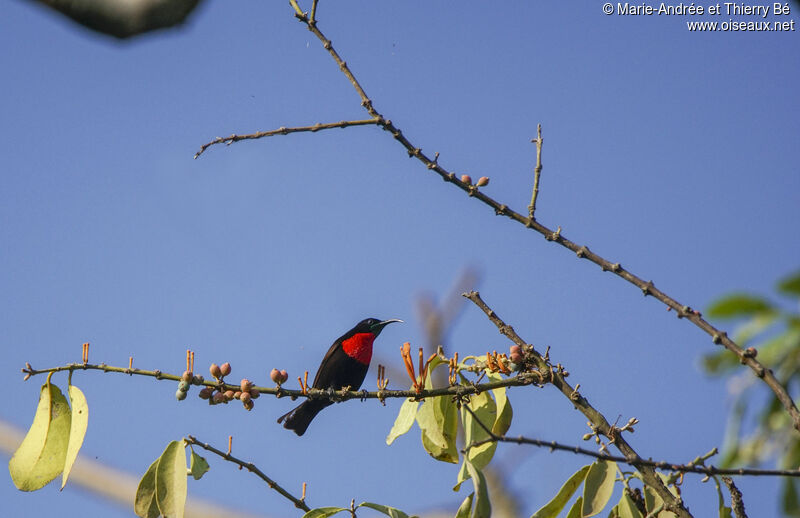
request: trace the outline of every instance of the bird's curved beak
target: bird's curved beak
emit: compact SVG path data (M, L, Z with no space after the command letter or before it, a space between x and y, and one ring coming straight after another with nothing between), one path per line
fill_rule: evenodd
M400 323L404 323L404 321L399 319L389 319L376 323L371 326L370 330L376 337L380 333L385 326L391 323L399 322Z

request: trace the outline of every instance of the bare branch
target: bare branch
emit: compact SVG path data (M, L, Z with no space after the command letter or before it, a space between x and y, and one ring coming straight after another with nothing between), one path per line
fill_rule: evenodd
M307 505L304 498L298 499L283 488L265 474L252 463L241 460L206 443L199 442L194 436L189 435L186 439L186 442L200 447L217 455L225 460L234 463L247 470L255 474L267 483L268 486L286 498L293 502L296 507L307 512L311 510Z
M536 161L536 165L534 169L534 182L531 201L528 208L529 210L529 219L533 220L539 189L539 184L542 167L542 160L541 162L543 140L542 137L542 128L541 124L538 124L537 129L537 137L531 141L536 145L537 158Z
M278 135L286 135L291 133L306 132L313 132L336 128L344 128L353 126L374 125L380 122L376 119L368 119L364 120L356 120L342 121L331 123L318 123L311 126L293 127L281 127L274 130L262 131L250 134L238 135L234 134L228 137L218 137L213 140L202 145L200 149L194 156L195 160L208 148L214 145L223 143L229 145L235 142L243 140L258 139Z
M744 504L742 500L742 493L735 485L733 481L730 477L724 476L721 478L728 488L731 494L731 506L736 518L747 518L745 511Z
M641 464L668 471L694 473L710 476L717 475L800 477L800 470L779 470L740 468L734 468L726 469L713 466L699 465L693 463L679 464L662 461L656 461L649 459L639 459ZM630 460L626 457L612 455L554 441L548 441L521 436L515 437L499 436L492 434L490 438L470 443L462 450L465 454L469 449L491 442L501 442L535 446L554 450L570 452L603 460L608 460L620 463L631 464ZM473 416L483 428L487 430L473 413ZM467 411L473 412L467 407Z

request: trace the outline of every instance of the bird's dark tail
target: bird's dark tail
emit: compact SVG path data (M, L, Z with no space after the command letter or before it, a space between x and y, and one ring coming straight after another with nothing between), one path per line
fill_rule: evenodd
M326 407L332 404L332 401L318 400L313 400L309 399L304 402L294 409L277 419L277 423L283 423L284 428L292 430L300 437L304 434L310 423L319 412Z

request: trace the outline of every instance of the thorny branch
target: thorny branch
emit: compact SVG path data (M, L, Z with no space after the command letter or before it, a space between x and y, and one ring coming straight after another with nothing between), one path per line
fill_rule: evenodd
M298 499L270 478L252 463L241 460L206 443L199 442L194 436L189 435L186 439L186 442L200 447L217 455L225 460L232 462L249 471L255 474L267 483L269 487L294 503L294 506L307 512L311 510L305 502L305 498Z
M749 354L727 336L726 332L717 328L702 318L701 313L681 303L655 287L652 280L646 281L622 267L620 263L614 263L589 250L587 246L573 242L561 235L560 227L556 232L539 223L531 214L525 216L481 192L478 187L461 181L456 175L439 164L437 155L433 160L423 153L421 148L414 145L392 121L383 117L375 108L372 102L346 63L335 50L331 41L318 29L315 8L311 18L300 8L297 0L290 0L297 19L301 22L317 37L355 89L361 100L361 105L373 119L369 123L374 123L391 134L406 150L409 156L417 159L443 179L493 209L496 215L503 215L542 235L546 240L554 242L575 253L578 258L585 259L601 267L601 271L608 271L639 288L645 296L651 296L663 303L680 318L688 320L712 337L713 344L721 345L736 355L741 363L747 366L769 386L792 419L795 430L800 431L800 412L788 392L771 371L758 361L753 354ZM273 135L288 133L285 128L268 132ZM202 150L212 144L227 141L218 139L204 146Z

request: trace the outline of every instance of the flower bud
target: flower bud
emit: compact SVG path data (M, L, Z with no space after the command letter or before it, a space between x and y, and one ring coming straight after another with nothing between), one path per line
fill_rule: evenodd
M205 400L210 399L213 393L213 389L210 387L204 387L204 388L200 390L199 395L200 398Z
M226 401L224 393L220 392L215 392L217 393L214 393L211 401L215 404L223 403Z
M250 395L252 399L256 399L260 396L260 392L259 391L255 389L251 389L249 392Z
M226 362L227 363L223 363L220 367L222 375L223 376L227 376L231 371L231 367L230 363Z
M251 400L252 399L250 393L248 392L242 392L239 397L240 400L244 403L245 403Z
M210 373L213 377L217 379L221 377L222 375L221 368L216 364L212 363L209 369Z
M476 184L478 187L482 187L488 185L490 180L489 177L483 176L484 177L480 177Z
M235 394L233 390L228 390L224 392L224 397L226 401L226 402L231 400L235 398L234 397Z
M187 395L185 391L179 390L177 390L175 394L176 399L179 401L186 399Z
M189 383L192 381L193 375L192 371L188 370L186 370L182 375L181 380L186 382Z
M471 185L472 184L472 180L470 175L464 174L461 177L461 182Z
M240 384L241 392L249 392L253 385L249 380L245 378L246 379L242 379Z
M286 370L281 370L280 372L282 380L282 382L286 382L288 379L288 374Z
M190 387L190 385L187 381L181 380L178 386L178 390L184 392L184 393L188 391Z
M246 401L248 402L243 403L245 409L249 411L254 407L254 401L250 400Z
M282 384L283 380L281 373L279 370L275 368L271 370L270 375L270 379L277 384Z

